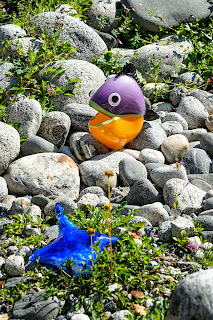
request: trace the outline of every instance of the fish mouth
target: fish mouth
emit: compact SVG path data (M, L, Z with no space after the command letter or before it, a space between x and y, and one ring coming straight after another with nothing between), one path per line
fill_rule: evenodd
M89 105L99 112L100 112L107 116L111 118L118 117L131 117L129 116L138 117L144 117L144 115L132 114L128 114L122 115L114 114L108 111L107 111L91 99L89 102Z

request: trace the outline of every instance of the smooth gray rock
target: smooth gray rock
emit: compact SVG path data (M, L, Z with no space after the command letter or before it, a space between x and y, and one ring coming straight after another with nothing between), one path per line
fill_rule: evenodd
M206 199L204 205L204 210L208 210L213 209L213 197L209 197L211 198Z
M189 143L186 137L181 134L175 134L166 138L161 145L161 150L164 155L166 159L169 163L174 163L180 160L189 149Z
M10 40L16 38L21 38L26 36L26 31L19 26L18 25L10 24L5 24L0 26L0 45L3 41L8 40Z
M155 82L155 75L158 81L159 83L162 79L166 79L170 75L174 73L178 73L180 70L180 66L186 62L189 52L193 51L193 46L190 41L186 40L185 38L179 39L174 36L167 36L159 40L161 41L151 44L145 45L135 51L135 54L131 61L141 73L144 78L149 82ZM155 65L158 64L158 72L156 76L155 71Z
M42 214L40 207L34 204L31 204L30 208L27 211L27 215L29 215L29 216L32 220L33 222L38 223L38 219L41 218Z
M208 112L210 114L212 114L213 110L213 94L209 92L203 90L197 89L193 89L191 93L192 96L196 98L203 104L205 108Z
M200 147L208 153L211 157L212 159L213 157L213 132L208 132L202 136L200 140Z
M208 154L204 150L195 148L194 149L188 150L182 158L181 161L184 162L184 166L186 170L187 174L201 174L210 173L212 170L212 161Z
M178 205L177 209L181 212L185 209L187 208L191 208L198 209L201 207L203 199L205 196L206 192L187 182L183 180L176 178L172 178L165 183L163 190L163 196L165 204L168 204L172 209L174 206L174 202L178 201Z
M166 164L154 163L149 163L145 164L145 165L147 172L147 177L150 181L151 177L151 174L152 170L156 170L154 169L159 168L163 166L167 166Z
M80 184L80 180L78 168L72 159L63 154L55 153L45 153L41 154L37 154L24 157L13 162L8 169L6 174L4 177L7 182L9 193L20 195L28 194L37 195L42 193L47 196L53 196L66 195L74 199L78 198Z
M44 234L47 239L45 242L47 243L45 244L50 244L50 243L58 238L59 234L59 227L58 225L54 225L50 227L45 227L44 232Z
M0 143L0 173L1 175L4 171L9 165L18 155L20 151L20 138L19 134L17 130L11 126L2 122L0 122L0 138L1 136Z
M154 1L144 0L138 0L137 2L133 0L122 0L121 2L128 6L132 5L136 11L132 12L135 22L140 25L144 28L150 31L154 32L159 31L159 27L164 29L168 29L173 26L176 27L183 23L196 21L196 19L206 19L212 15L212 6L211 2L204 0L199 0L192 2L183 0L178 2L178 3L174 0L167 1L167 0Z
M111 190L111 188L115 188L117 186L118 178L116 173L114 171L112 177L111 175L109 180L108 177L108 176L104 174L105 175L100 176L96 181L96 186L102 187L105 192L108 192L109 186Z
M91 193L95 194L99 197L104 196L106 196L106 193L101 187L97 186L90 186L92 187L87 187L82 190L79 195L79 198L83 196L83 195L87 193Z
M182 99L177 108L176 111L179 114L185 119L188 124L188 128L191 129L199 128L200 127L204 127L205 123L205 119L208 117L208 113L205 108L204 106L199 100L192 96L189 96Z
M77 203L77 208L82 210L86 212L90 211L88 210L87 205L93 205L91 206L96 207L98 205L100 201L99 197L95 194L89 193L84 194L82 197L81 196Z
M49 63L44 69L53 68L62 68L66 70L63 73L52 79L54 72L48 72L45 76L50 82L52 85L60 87L65 87L66 90L71 90L74 95L69 95L61 94L53 97L52 101L56 108L56 110L61 111L65 105L72 103L88 104L90 99L89 92L95 88L99 88L105 81L105 77L103 71L93 64L86 61L80 60L71 59L69 60L61 60L54 63ZM73 79L79 79L82 81L77 81L69 83ZM42 78L42 72L41 75Z
M33 320L31 319L40 320L52 320L56 319L57 316L59 311L59 306L57 302L57 298L53 297L49 297L48 299L45 299L46 290L42 290L38 292L31 290L27 295L23 297L15 303L13 310L13 318L17 319Z
M165 132L159 124L154 121L144 121L144 123L141 131L137 136L137 137L128 143L126 147L131 149L142 150L146 148L155 149L155 150L159 150L161 145L163 142L167 137Z
M163 123L162 122L162 127L166 133L168 137L169 136L176 134L181 134L183 132L183 128L181 124L179 122L175 121L167 121Z
M116 18L116 4L117 0L93 0L92 4L89 8L86 13L87 14L88 22L87 20L88 25L97 29L105 32L109 32L113 29L116 28L118 24L118 20ZM103 26L101 23L101 19L104 15L105 20L105 24Z
M188 87L198 86L202 85L204 81L203 80L201 76L198 73L194 72L184 72L175 79L174 83L181 84L182 84Z
M116 38L109 33L103 32L98 30L94 28L93 28L98 34L100 36L107 46L108 50L110 50L115 47L117 43Z
M187 174L184 166L182 164L178 170L176 164L172 164L174 165L165 165L152 170L150 174L150 177L154 184L158 187L162 189L167 181L173 178L177 178L176 177L183 180L188 181Z
M17 255L29 258L32 254L32 250L27 246L23 246L17 251L16 255Z
M166 116L162 119L162 123L169 121L174 121L179 122L182 126L184 130L188 130L188 125L185 119L179 114L175 112L170 112L164 115Z
M48 141L47 140L35 135L30 135L27 140L25 140L21 147L21 152L23 156L33 155L34 154L50 152L50 153L54 152L58 152L58 148L55 145Z
M22 54L26 57L30 50L32 52L36 55L37 52L41 49L42 49L43 42L39 40L31 37L26 37L24 38L14 39L9 43L4 52L2 57L5 59L9 57L9 58L13 58L18 55Z
M201 139L203 135L205 135L207 132L207 130L203 128L195 128L197 129L185 130L181 133L187 138L189 142L191 142L196 141Z
M148 204L150 204L156 202L161 202L162 199L161 196L157 190L148 179L144 178L139 181L136 181L133 186L132 186L128 195L127 196L127 203L142 206Z
M19 130L20 135L23 136L30 137L28 136L36 135L41 124L42 116L42 110L41 106L39 102L33 99L30 99L26 98L18 101L13 104L9 105L6 109L7 113L7 121L15 124L20 122L21 126Z
M83 22L68 15L63 14L58 12L44 12L32 17L30 23L35 29L34 31L39 38L43 32L46 32L48 37L52 40L54 30L57 30L59 34L59 41L64 42L68 41L72 47L78 49L72 53L71 56L81 60L92 61L94 56L94 55L99 56L105 51L107 51L107 47L105 43L94 30Z
M66 113L58 111L53 111L46 114L48 115L43 116L41 124L37 135L45 139L53 144L59 148L64 145L70 129L71 123L69 116Z
M147 172L145 167L144 164L131 157L131 158L124 159L120 161L119 166L119 175L122 187L123 186L131 187L136 181L140 181L142 179L147 178Z
M211 185L211 189L208 190L205 196L205 200L206 199L213 197L213 190ZM210 184L209 183L209 185L210 185Z
M43 209L48 203L49 203L50 199L42 194L37 195L33 196L31 202L36 205Z
M7 279L5 284L5 288L12 288L19 284L23 283L27 283L28 281L32 281L32 278L27 276L24 276L20 277L15 277L9 278Z
M208 173L210 174L192 174L188 175L188 179L190 182L195 179L200 179L205 181L211 185L213 189L213 173Z
M89 132L88 125L89 120L97 114L97 111L93 108L88 105L84 104L75 103L71 103L66 105L62 108L63 113L64 112L70 117L72 125L72 130L75 131L84 131Z
M0 177L0 202L1 202L5 199L8 194L8 191L7 184L4 178L2 177Z
M191 95L191 91L188 89L182 86L178 86L173 88L170 90L169 96L169 99L174 106L177 106L181 101L184 97Z
M168 320L187 320L191 319L196 320L211 320L213 317L213 302L212 298L213 292L213 269L204 270L191 274L181 281L175 289L173 293L167 313L166 318Z
M163 208L163 204L159 202L155 202L151 204L143 205L140 209L140 211L135 212L135 216L140 216L147 219L154 227L158 226L159 224L160 223L169 219L169 215L167 211Z
M195 180L191 180L191 183L204 191L208 193L208 191L212 190L212 186L210 184L203 180L199 179L193 179ZM205 196L205 199L207 199L207 193ZM211 195L212 197L213 195L213 194Z
M167 112L169 112L165 114L165 116L170 114L171 113L177 114L175 112L171 112L174 110L174 106L170 103L168 102L164 102L158 101L160 102L157 102L153 104L152 105L152 109L156 112L162 111ZM175 120L173 119L168 119L171 120Z
M14 86L18 83L18 78L10 71L13 66L13 64L9 62L4 62L0 64L0 87L4 89L8 89Z
M165 160L165 159L164 155L160 151L147 148L146 148L142 150L139 155L139 161L140 161L145 164L150 163L159 163L164 164Z
M204 242L206 240L211 242L212 244L213 242L213 231L203 231L201 234L201 236Z
M171 225L172 237L181 238L181 233L183 229L186 233L186 237L187 235L189 237L194 236L195 229L194 225L192 221L184 217L178 216L175 220L171 221Z
M209 115L208 115L207 119L205 121L205 125L210 132L213 132L213 115L211 114Z
M111 170L117 174L119 171L119 164L122 159L133 159L133 157L125 153L121 152L109 152L111 153L97 155L90 160L82 162L79 167L79 168L81 175L81 180L84 184L88 186L92 186L96 185L96 180L102 176L105 172L107 170Z

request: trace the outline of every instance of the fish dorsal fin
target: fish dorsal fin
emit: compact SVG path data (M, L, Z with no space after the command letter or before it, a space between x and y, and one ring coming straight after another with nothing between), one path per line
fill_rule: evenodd
M141 89L141 85L136 72L136 68L134 64L132 63L127 63L121 68L120 72L116 75L116 78L123 74L126 75L132 76L135 80Z

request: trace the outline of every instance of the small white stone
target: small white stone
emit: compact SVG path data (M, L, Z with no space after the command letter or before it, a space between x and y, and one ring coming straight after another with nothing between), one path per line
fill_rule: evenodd
M18 276L22 276L23 272L25 271L24 262L24 258L21 256L12 255L8 257L5 263L5 269L8 275L13 277Z

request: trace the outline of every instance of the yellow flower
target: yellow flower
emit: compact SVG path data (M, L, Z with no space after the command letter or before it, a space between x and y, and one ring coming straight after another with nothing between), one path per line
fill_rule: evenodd
M88 230L87 228L87 233L92 236L96 235L95 234L95 229L91 228L89 228Z

